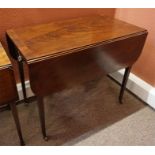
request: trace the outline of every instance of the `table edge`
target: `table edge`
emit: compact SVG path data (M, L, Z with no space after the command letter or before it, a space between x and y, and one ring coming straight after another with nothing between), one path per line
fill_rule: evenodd
M15 46L18 50L20 54L25 62L30 63L35 62L39 60L43 60L48 58L52 58L65 55L68 54L75 53L77 51L84 50L95 47L101 45L107 44L112 42L120 40L131 37L138 36L136 35L148 34L148 31L145 29L141 29L141 31L118 37L100 42L92 44L86 45L79 47L67 50L61 51L57 53L51 54L44 56L42 56L30 59L27 60L25 56L24 55L21 51L25 50L29 51L33 51L31 49L27 47L25 43L19 39L18 35L12 30L14 29L11 29L6 31L6 35L8 35L8 36L14 44Z

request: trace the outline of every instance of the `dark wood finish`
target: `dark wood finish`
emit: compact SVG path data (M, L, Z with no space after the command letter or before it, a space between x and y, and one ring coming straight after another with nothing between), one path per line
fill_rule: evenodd
M8 67L3 67L5 68L0 68L0 105L7 104L5 103L13 102L18 100L18 96L16 86L14 79L14 77L13 70Z
M23 61L21 56L18 57L18 62L17 60L18 64L19 74L22 87L23 96L25 105L28 105L29 101L28 103L28 99L26 91L25 80L24 67L24 61Z
M16 104L17 103L13 102L11 103L10 104L10 105L13 117L16 125L17 131L20 141L20 145L23 146L25 145L25 142L24 142L21 130L20 121L19 123L18 113L16 108Z
M147 34L146 30L119 20L107 17L100 16L84 17L62 21L53 22L51 23L9 30L7 31L7 35L19 52L19 54L27 64L29 71L29 77L32 90L36 94L39 99L38 104L43 137L46 137L44 116L43 97L52 93L64 90L65 89L85 82L92 79L118 70L122 68L126 68L133 65L141 53ZM123 83L120 95L122 100L124 90L127 80L127 74L125 74Z
M122 102L124 91L126 88L127 81L131 70L131 67L127 67L125 70L125 71L122 83L120 92L119 97L119 101L121 105L122 103Z
M87 52L83 51L83 52L76 53L55 58L56 59L49 59L36 62L29 65L30 80L30 84L33 91L37 96L44 96L58 91L62 91L63 89L70 88L83 83L87 81L92 80L97 76L99 77L104 74L104 73L98 65L93 55L93 51ZM39 81L39 86L38 84Z
M48 140L46 133L45 122L45 115L44 108L43 97L38 97L38 103L37 101L39 111L39 115L41 127L42 134L44 139L47 140Z
M108 43L112 41L115 41L121 37L129 37L132 35L142 33L146 33L146 30L130 24L126 23L122 21L107 17L97 15L93 16L86 17L76 18L68 20L52 22L53 23L44 24L33 26L24 27L16 29L8 30L7 33L16 46L23 56L27 61L34 60L47 57L52 56L52 57L74 52L77 50L87 49L96 45Z
M9 104L11 108L12 114L16 125L17 131L19 138L21 146L22 145L24 145L24 141L23 139L20 125L17 111L16 107L16 103L15 103L18 99L18 94L16 86L16 83L14 78L14 74L12 68L11 68L9 59L8 59L6 54L2 48L1 46L0 48L1 52L0 53L0 66L1 64L0 69L0 105L2 105ZM2 59L4 60L1 60Z
M24 66L23 68L24 62L22 57L21 57L19 52L16 47L12 42L8 36L7 34L6 37L8 44L9 52L11 57L16 60L18 68L19 74L19 78L21 83L22 89L23 94L24 102L26 105L28 104L28 100L26 90L25 81L24 70Z
M74 53L69 54L53 58L43 59L36 62L36 61L29 64L29 72L31 87L35 94L41 96L48 95L54 92L62 90L69 87L74 87L72 86L83 83L86 81L91 80L98 76L98 77L105 74L111 73L119 69L127 67L132 65L136 61L140 54L145 40L146 35L142 34L137 36L128 38L121 40L116 41L109 44L104 45Z

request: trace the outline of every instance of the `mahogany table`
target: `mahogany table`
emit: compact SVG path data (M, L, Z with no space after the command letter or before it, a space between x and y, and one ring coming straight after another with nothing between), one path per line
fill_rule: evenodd
M20 144L23 145L24 145L24 141L22 135L20 124L16 107L16 102L18 99L18 94L16 86L15 78L14 77L13 70L11 66L11 64L1 44L0 45L0 106L7 104L9 104L11 109L12 113L16 126L18 135L20 140Z
M74 86L83 83L96 77L99 77L105 74L111 73L122 68L126 68L123 80L119 97L119 101L121 102L131 68L131 67L136 61L140 55L147 36L147 31L144 29L127 23L113 18L97 15L94 16L82 17L52 22L50 23L24 27L8 30L6 34L11 56L19 63L20 75L23 88L23 92L26 100L26 94L24 82L24 78L23 63L25 63L29 70L29 76L31 88L38 99L38 104L41 124L43 137L47 139L46 135L45 124L43 98L45 96Z

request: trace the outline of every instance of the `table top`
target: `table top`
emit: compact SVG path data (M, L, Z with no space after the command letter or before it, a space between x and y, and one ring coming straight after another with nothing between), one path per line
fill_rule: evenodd
M6 65L10 65L10 61L4 49L1 44L0 42L0 68L3 67L8 66Z
M127 37L131 37L147 31L144 29L136 26L113 18L97 15L89 16L70 19L57 21L45 24L39 24L39 25L23 27L15 29L11 29L7 31L7 33L16 46L27 61L33 61L39 59L43 59L49 57L53 57L62 55L74 52L80 50L85 49L109 42L115 41L122 38Z

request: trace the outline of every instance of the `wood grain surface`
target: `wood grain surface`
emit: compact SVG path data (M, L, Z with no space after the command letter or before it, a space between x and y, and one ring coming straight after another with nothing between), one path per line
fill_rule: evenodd
M95 15L97 16L92 16L75 18L67 20L59 21L54 22L50 23L33 26L24 27L16 29L11 29L7 31L8 35L17 47L25 59L28 61L50 56L58 56L64 54L73 52L77 50L85 49L109 42L110 41L114 41L120 38L129 36L130 37L131 35L146 32L146 30L130 24L124 22L116 19L103 16Z
M10 61L4 49L1 44L0 42L0 68L6 65L9 65L10 63Z
M110 73L122 68L131 67L141 54L147 35L147 30L138 27L113 18L98 16L90 16L88 17L84 17L61 21L15 29L9 30L7 32L8 45L10 46L10 53L14 59L21 58L21 60L18 59L22 64L24 59L25 60L28 70L31 88L35 95L37 95L40 120L43 138L47 140L45 121L45 116L43 98L48 95L79 85L100 77L104 74ZM24 89L24 77L21 71L21 76L23 87ZM123 93L125 86L123 83ZM11 52L14 47L15 50ZM123 96L122 91L121 92L121 96Z
M86 82L102 76L113 72L125 67L132 66L137 59L141 53L146 38L146 34L142 34L144 35L139 35L121 40L108 44L81 51L53 58L44 59L33 62L28 65L31 88L35 94L41 96L48 95L52 93L62 91L63 89L75 87Z

